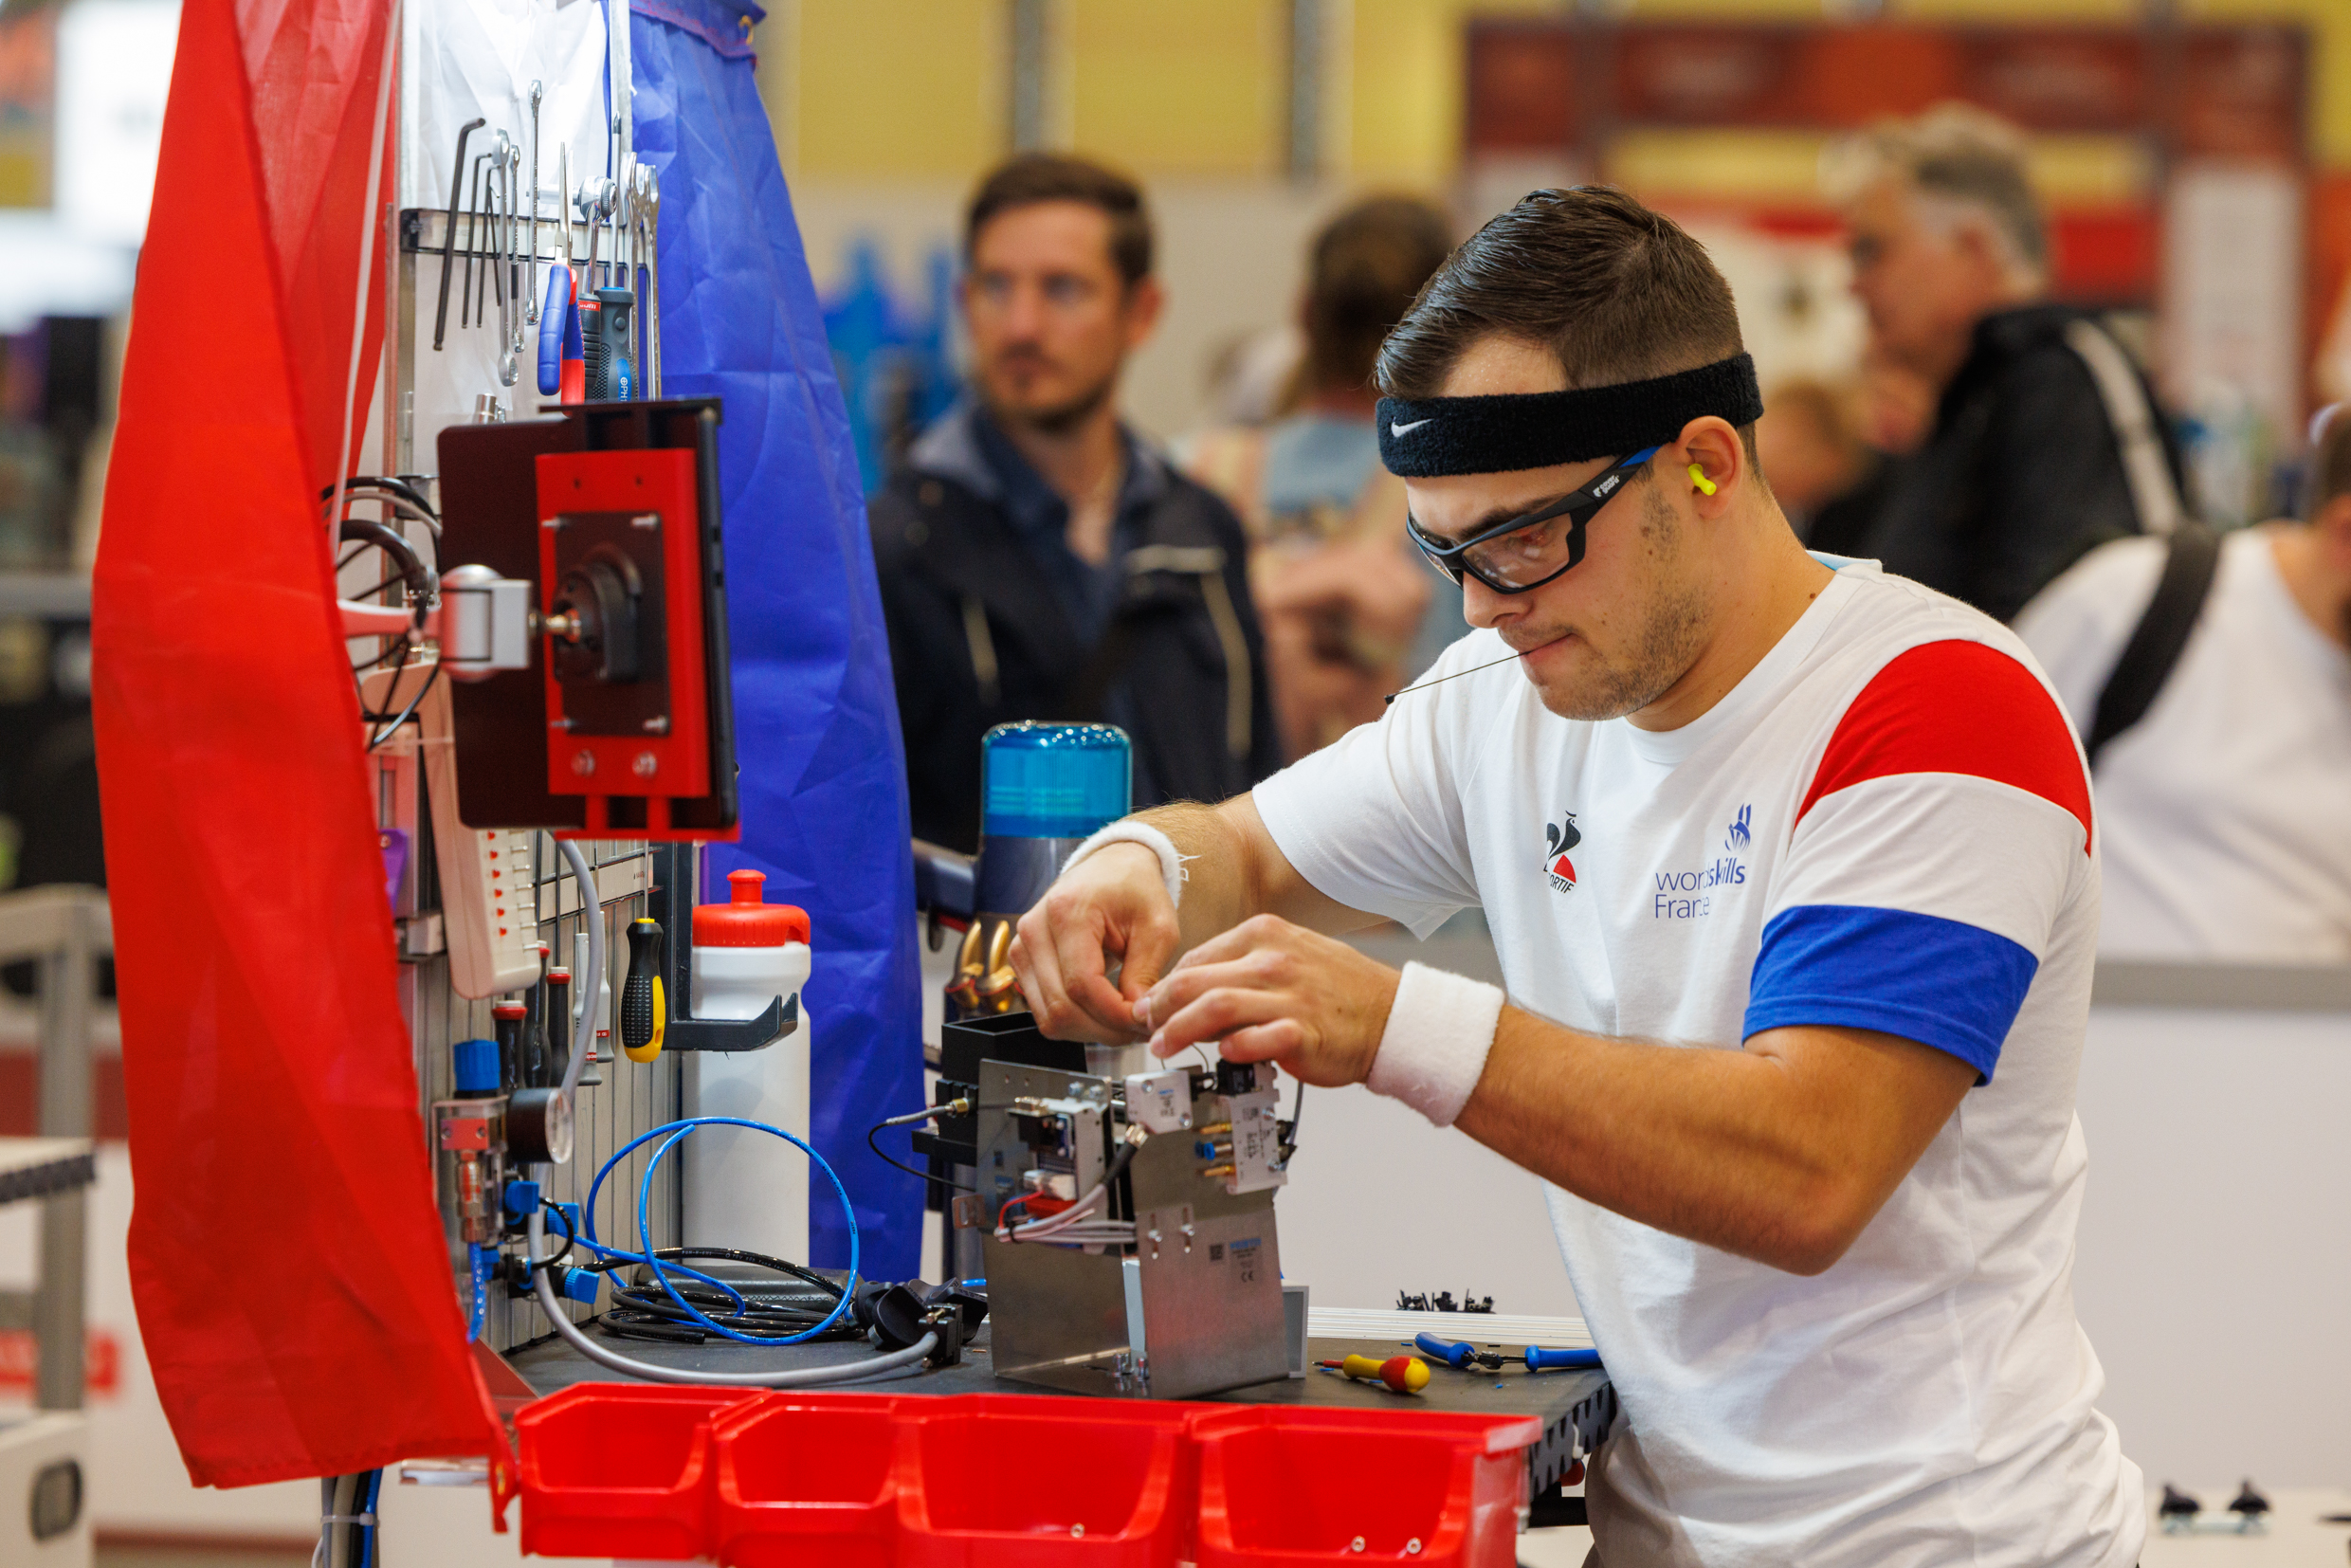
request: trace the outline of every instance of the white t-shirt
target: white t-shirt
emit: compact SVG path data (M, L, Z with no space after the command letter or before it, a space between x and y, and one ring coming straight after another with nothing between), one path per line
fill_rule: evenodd
M2351 960L2351 837L2341 818L2351 789L2351 655L2322 633L2292 597L2278 570L2271 529L2254 529L2226 537L2213 587L2180 659L2142 720L2103 749L2096 775L2105 883L2102 949L2114 955L2279 962ZM2035 597L2015 626L2043 665L2084 735L2091 728L2098 697L2153 594L2166 556L2163 540L2131 538L2096 550Z
M2104 1377L2075 1318L2069 1279L2087 1157L2073 1104L2093 964L2099 877L2079 747L2021 644L1986 616L1867 563L1834 562L1839 574L1777 647L1711 712L1672 733L1557 719L1508 664L1418 695L1259 786L1253 797L1278 846L1310 884L1351 907L1392 917L1424 936L1459 907L1483 904L1514 1004L1574 1029L1722 1049L1766 1029L1805 1023L1886 1030L1953 1052L1985 1075L1844 1258L1818 1277L1804 1278L1662 1232L1551 1188L1549 1205L1572 1282L1628 1418L1592 1465L1595 1540L1606 1563L2118 1568L2134 1562L2143 1533L2141 1476L2094 1406ZM1507 655L1491 631L1456 643L1433 675Z

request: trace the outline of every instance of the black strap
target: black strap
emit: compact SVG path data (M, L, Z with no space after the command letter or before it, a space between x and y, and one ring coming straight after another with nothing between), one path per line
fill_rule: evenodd
M2103 747L2143 719L2180 658L2215 577L2220 549L2220 536L2200 523L2186 520L2169 536L2165 563L2153 595L2100 694L2085 751L2093 769Z

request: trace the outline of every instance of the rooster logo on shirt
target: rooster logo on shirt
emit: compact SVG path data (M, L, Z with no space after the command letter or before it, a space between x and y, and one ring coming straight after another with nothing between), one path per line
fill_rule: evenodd
M1567 852L1580 843L1581 834L1576 825L1574 812L1564 812L1564 823L1552 823L1545 826L1546 849L1544 857L1544 869L1553 890L1564 893L1573 891L1576 884L1576 873Z

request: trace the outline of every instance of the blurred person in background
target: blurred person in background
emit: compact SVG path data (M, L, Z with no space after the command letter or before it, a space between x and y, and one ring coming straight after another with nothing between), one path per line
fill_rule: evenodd
M961 295L972 356L970 394L920 436L868 509L894 669L916 836L969 852L976 847L980 821L980 738L993 724L1018 720L1086 720L1118 723L1134 738L1135 803L1225 796L1268 775L1281 759L1241 525L1224 501L1174 468L1120 420L1115 400L1124 363L1157 326L1164 297L1153 271L1154 232L1139 187L1117 172L1067 155L1023 155L984 178L967 208Z
M1255 544L1252 580L1265 627L1274 703L1287 757L1302 757L1383 712L1383 700L1468 629L1460 608L1460 591L1410 559L1403 486L1379 463L1372 373L1378 346L1451 249L1450 227L1442 210L1417 197L1384 195L1359 200L1330 220L1313 240L1300 319L1303 347L1280 417L1263 428L1210 429L1190 445L1186 466L1235 506Z
M2319 416L2306 521L2277 521L2215 537L2194 525L2166 540L2134 538L2100 547L2027 606L2015 625L2058 688L2080 733L2090 738L2105 874L2101 950L2120 956L2290 962L2351 962L2351 839L2338 814L2351 793L2351 420L2338 405Z
M1883 467L1862 438L1858 389L1807 376L1777 382L1765 395L1765 412L1757 425L1758 462L1794 528L1812 549L1846 556L1857 531L1844 520L1857 511L1865 523L1872 514L1867 507Z
M1969 106L1943 105L1910 122L1889 123L1839 143L1824 165L1826 182L1849 223L1855 291L1868 314L1873 350L1938 390L1934 425L1918 455L1905 465L1857 553L2006 621L2059 572L2101 542L2141 532L2167 533L2181 514L2179 459L2144 379L2115 340L2083 314L2046 300L2050 265L2043 219L2028 182L2022 140L2005 122Z
M1759 461L1774 492L1809 549L1842 556L1858 556L1898 481L1900 461L1918 447L1933 417L1934 392L1916 374L1880 356L1868 356L1860 377L1850 385L1799 376L1777 385L1766 397L1766 411L1757 428Z

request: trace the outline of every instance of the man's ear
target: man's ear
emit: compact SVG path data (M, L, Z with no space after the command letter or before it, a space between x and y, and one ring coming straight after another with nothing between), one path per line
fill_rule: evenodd
M1736 428L1719 417L1704 416L1686 426L1680 440L1659 453L1659 483L1690 490L1691 504L1701 517L1710 519L1722 516L1733 504L1732 493L1754 470L1741 437Z
M1156 276L1146 276L1128 286L1122 313L1125 320L1126 347L1130 353L1140 348L1154 333L1164 308L1166 295Z

